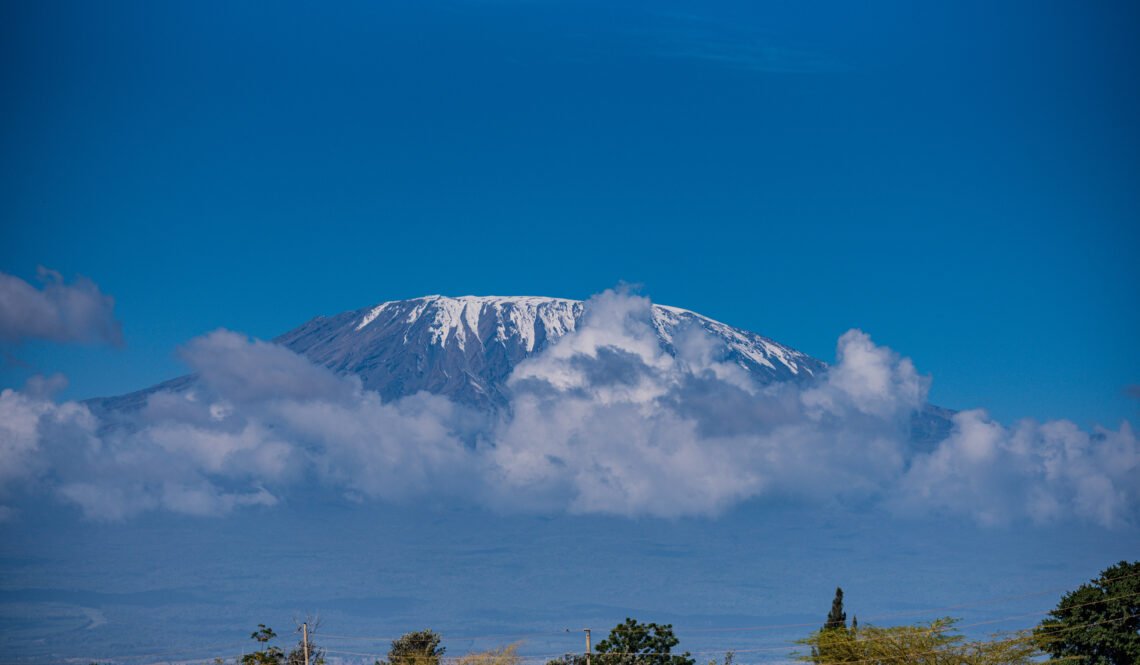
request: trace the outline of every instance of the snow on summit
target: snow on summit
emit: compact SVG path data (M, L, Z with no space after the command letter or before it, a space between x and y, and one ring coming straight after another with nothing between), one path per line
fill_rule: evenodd
M385 402L426 390L478 408L497 408L506 404L506 382L518 363L537 354L562 337L578 329L590 306L584 301L540 296L459 296L430 295L406 300L392 301L327 317L318 317L280 336L274 341L338 373L358 375L365 388L378 392ZM758 334L733 327L684 309L652 304L646 324L651 325L662 351L675 357L679 332L696 327L704 331L723 360L739 365L758 383L805 379L817 374L826 367L822 362ZM149 390L103 401L109 408L126 407L137 402ZM175 381L187 386L193 379L186 378Z
M387 400L425 390L478 406L502 405L506 380L516 365L577 328L589 305L577 300L535 296L428 296L398 301L392 301L330 317L320 317L280 337L276 341L340 373L351 373L359 376L367 388L378 391ZM724 359L737 363L761 383L812 376L825 366L820 361L757 334L732 327L681 308L652 305L650 322L665 353L676 355L674 336L685 327L698 326L723 347Z

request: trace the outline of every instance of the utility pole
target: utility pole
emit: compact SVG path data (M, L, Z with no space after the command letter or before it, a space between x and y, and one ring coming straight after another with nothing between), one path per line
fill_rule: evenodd
M303 633L303 647L304 661L305 665L310 665L309 660L308 630L308 626L307 622L302 623Z
M591 629L586 628L581 629L585 633L586 645L585 657L586 659L586 665L590 665L591 661ZM572 632L568 627L565 631L566 633Z

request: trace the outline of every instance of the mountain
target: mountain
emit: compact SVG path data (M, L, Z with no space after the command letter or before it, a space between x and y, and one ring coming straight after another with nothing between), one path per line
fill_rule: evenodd
M516 365L577 328L586 308L582 301L535 297L427 297L383 303L374 307L316 319L278 338L277 342L337 372L358 375L366 388L379 392L386 401L421 390L444 395L460 402L482 407L505 405L505 382ZM734 328L683 309L653 305L652 323L663 351L675 355L674 336L686 326L699 326L724 344L726 358L739 364L760 382L788 380L815 374L826 367L822 362L756 334Z
M315 319L276 338L276 342L340 374L358 376L366 388L377 392L387 401L422 391L443 395L461 403L490 410L506 404L506 381L516 365L577 328L585 312L585 302L560 298L479 296L449 297L435 295L386 303ZM663 351L675 355L674 339L679 332L695 325L723 344L724 359L738 364L760 383L807 379L827 369L823 362L753 332L735 328L687 310L668 306L652 305L652 323ZM114 410L140 408L149 394L161 390L181 390L193 384L193 377L182 377L136 393L93 401L98 408Z
M318 317L276 338L276 342L339 374L359 376L365 388L378 392L386 402L424 390L482 410L495 410L507 405L507 380L519 362L538 353L580 325L587 303L570 299L522 296L473 296L451 297L435 295L384 303L327 317ZM663 352L676 355L675 339L681 331L696 326L722 345L723 360L739 364L757 383L810 380L828 369L824 362L758 334L736 328L685 309L661 305L651 305L651 322ZM151 394L163 390L180 392L193 386L196 378L189 374L128 395L90 400L87 404L97 413L128 412L142 408ZM911 438L915 443L929 445L948 435L952 411L930 405L911 419Z

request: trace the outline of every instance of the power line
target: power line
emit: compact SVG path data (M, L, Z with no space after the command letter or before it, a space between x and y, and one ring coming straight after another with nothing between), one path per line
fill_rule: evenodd
M869 620L919 615L991 604L1041 595L1054 591L1052 589L1013 596L1000 597L973 602L921 610L901 612L872 616ZM719 632L746 632L819 626L819 621L810 623L772 624L761 626L718 629L689 629L684 633ZM540 636L546 637L561 636L563 631L535 631L472 636L462 636L456 639L467 641L473 641L506 637L521 639ZM996 624L1027 617L1044 615L1051 610L1047 609L1025 613L1013 614L991 619L958 625L957 628L968 628ZM388 642L399 638L321 634L321 639L336 639L367 642ZM1119 596L1114 596L1083 604L1070 606L1074 608L1135 596L1140 594L1126 594ZM1113 581L1134 577L1140 574L1115 577ZM696 653L719 653L721 650L694 652ZM575 653L573 650L563 653ZM778 649L787 647L773 647Z
M869 621L906 616L916 616L938 612L950 611L1000 603L1054 593L1061 591L1067 591L1070 587L1056 587L1023 594L982 599L954 605L873 615L865 619ZM692 629L687 629L685 633L718 632L743 632L818 626L820 622L809 622L807 623L781 624L770 624L759 626ZM1092 580L1101 584L1108 584L1120 580L1138 577L1140 573L1133 573L1099 581Z
M693 652L687 652L691 655L724 653L728 651L735 653L757 653L764 652L785 651L798 648L804 645L790 644L783 647L751 649L722 649ZM1120 617L1071 626L1067 626L1060 630L1051 631L1045 630L1036 634L1058 634L1065 631L1074 630L1125 621L1130 617ZM984 644L992 645L1011 644L1035 639L1034 635L1019 635L1014 637L986 642L979 641L967 642L961 646L967 647ZM679 654L660 652L613 652L604 655L611 656L674 656ZM860 663L870 663L897 659L885 656L855 661L844 661L844 665L856 665ZM885 637L857 640L857 644L867 644L888 641L895 641L895 637L885 636ZM899 658L905 658L917 655L933 655L942 652L936 651L902 654ZM932 630L927 632L933 633L942 631ZM560 654L549 657L557 658Z
M1046 614L1049 610L1014 615L1009 615L995 619L970 623L949 625L945 628L961 629L1000 623L1014 619L1039 616ZM1111 600L1118 600L1140 596L1140 592L1124 594L1095 601L1069 606L1073 608L1099 604ZM1065 627L1066 631L1073 628L1092 626L1103 622L1094 622L1080 626ZM933 633L942 632L942 629L931 627L923 632ZM865 642L873 642L890 638L884 637L882 638L868 638ZM741 653L755 651L751 649L737 650ZM1130 617L1124 617L1110 621L1124 620Z
M886 661L896 661L903 662L916 656L937 655L945 652L941 650L932 650L924 652L901 653L896 655L886 655L851 661L843 661L843 665L860 665L870 663L880 663ZM982 644L993 646L1025 642L1035 639L1030 635L1022 635L1012 638L982 643L977 642L967 643L961 646L968 648ZM1105 620L1065 628L1068 630L1121 622L1130 617L1121 617Z

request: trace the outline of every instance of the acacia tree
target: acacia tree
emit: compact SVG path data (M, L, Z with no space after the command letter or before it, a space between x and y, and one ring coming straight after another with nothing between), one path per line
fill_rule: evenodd
M969 641L952 630L955 620L947 618L937 620L927 625L902 626L883 628L867 625L862 626L857 630L824 628L798 642L811 647L811 653L797 656L800 661L816 663L820 665L841 665L845 663L857 663L861 665L907 665L913 663L928 665L1031 665L1039 653L1030 634L1025 633L991 640Z
M1099 577L1064 595L1058 605L1034 631L1042 649L1056 658L1079 665L1133 665L1140 662L1140 562L1121 561L1101 572Z

